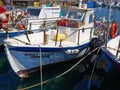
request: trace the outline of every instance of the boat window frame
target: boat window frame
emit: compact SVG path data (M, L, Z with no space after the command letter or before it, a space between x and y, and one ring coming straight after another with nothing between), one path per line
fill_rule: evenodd
M32 16L39 17L40 13L42 9L43 8L36 9L38 8L29 8L26 10L29 14L29 16ZM36 13L37 11L37 15ZM35 16L35 14L36 14L36 15Z
M72 10L68 11L68 12L66 16L66 18L68 18L72 20L72 19L82 21L84 21L84 19L86 12L83 10ZM81 13L80 17L79 19L77 14L79 13L80 14ZM72 13L73 15L70 16L70 15L71 11ZM77 12L75 13L72 12Z

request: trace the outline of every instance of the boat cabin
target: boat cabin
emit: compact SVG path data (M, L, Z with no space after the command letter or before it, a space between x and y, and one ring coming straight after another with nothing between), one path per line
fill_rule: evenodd
M26 11L27 12L29 13L29 18L54 18L59 17L60 13L60 6L59 5L48 7L45 5L41 5L43 6L35 7L28 7Z
M41 5L43 6L35 7L28 7L26 11L27 12L29 13L28 18L27 16L28 22L28 29L39 29L41 24L45 23L43 22L46 21L52 21L53 19L53 21L58 19L59 15L60 17L60 12L61 10L60 5L49 6L49 7L45 5ZM30 25L31 23L31 27Z
M70 9L66 15L65 18L61 19L59 25L60 26L66 26L74 28L78 28L84 25L93 24L94 16L94 11L89 9L79 8L73 8L75 9ZM66 21L66 25L65 23L61 23L62 21Z
M78 8L71 8L68 12L66 16L67 17L64 17L60 20L58 22L59 27L59 31L60 33L63 32L68 36L70 37L66 39L72 42L81 44L82 43L88 40L90 40L93 35L94 21L94 10L92 9L84 8L80 8L76 7ZM78 39L79 36L79 41Z

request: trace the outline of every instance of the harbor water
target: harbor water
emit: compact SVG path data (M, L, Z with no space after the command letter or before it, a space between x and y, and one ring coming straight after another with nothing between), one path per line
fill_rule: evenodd
M71 67L75 65L76 62L72 62L60 63L56 65L51 66L42 70L42 80L41 77L41 72L39 71L35 73L30 77L26 78L19 78L14 72L11 68L7 59L4 51L0 50L0 90L120 90L120 72L115 68L104 54L100 53L99 57L95 58L96 60L96 62L89 65L89 61L94 58L94 54L89 56L82 62L74 68L67 72ZM105 7L105 8L98 7L95 11L96 15L96 20L102 20L102 18L104 15L107 21L109 18L109 14L111 14L110 20L114 20L118 22L119 25L120 27L120 14L120 10L114 9L111 10L111 13L108 12L110 11L109 9ZM120 28L119 26L119 30L120 30ZM95 63L95 68L94 66Z

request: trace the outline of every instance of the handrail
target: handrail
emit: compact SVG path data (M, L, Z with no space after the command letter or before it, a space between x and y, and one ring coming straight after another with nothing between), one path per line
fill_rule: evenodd
M93 29L91 28L95 28L93 27L88 27L90 28L85 28L79 29L75 31L65 38L61 40L60 39L60 44L63 43L61 42L65 40L77 32L80 32L78 31L85 29L83 30L91 29L90 35L90 40L92 36L92 33L91 33ZM78 45L80 44L78 43L77 43ZM80 37L79 35L78 38ZM78 40L79 42L79 39Z
M45 18L42 19L26 19L27 21L28 26L32 27L32 25L40 25L40 23L42 24L43 23L45 22L46 25L47 23L54 22L59 20L59 18L56 18L55 20L54 18L51 18L51 20L45 20ZM35 22L33 22L28 20L41 20L41 21L35 21ZM31 29L30 27L29 29ZM49 19L49 18L48 19ZM54 20L53 19L54 19Z
M83 30L83 28L81 29L79 29L70 34L70 35L63 39L64 40L71 36L78 31ZM90 27L88 28L84 28L84 30L90 29L95 27Z
M44 21L51 19L57 19L55 20L60 19L62 18L59 17L56 17L52 18L33 18L35 19L31 18L28 18L28 20L46 20Z
M120 47L120 40L119 38L118 49L117 47L116 57L117 59L119 51Z

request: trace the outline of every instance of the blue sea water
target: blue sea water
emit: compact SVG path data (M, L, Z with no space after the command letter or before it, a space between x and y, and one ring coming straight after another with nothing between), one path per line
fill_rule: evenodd
M79 65L72 70L68 73L58 78L57 76L69 69L74 63L56 65L56 66L50 68L43 71L43 82L44 80L48 80L46 83L41 86L39 83L40 83L40 72L36 73L31 77L23 79L19 78L14 72L11 68L4 53L5 52L0 52L0 90L18 90L22 89L33 90L70 90L87 90L89 89L88 85L89 79L90 74L91 76L91 70L88 69L88 71L84 72L84 67L82 70L82 64ZM90 90L120 90L120 85L119 87L120 80L119 73L112 65L107 58L104 55L97 61L100 62L102 61L106 63L102 64L96 64L100 67L105 66L104 70L103 68L100 68L95 70L94 79L91 80L91 83L93 87L90 88ZM96 18L97 20L101 20L104 15L108 21L109 17L109 10L108 8L104 8L98 7L95 12L96 14ZM120 10L115 9L113 10L112 8L111 13L111 20L116 20L120 26ZM85 60L89 60L90 59L89 57ZM34 87L31 88L29 87L32 86ZM37 85L35 86L32 85ZM120 31L120 27L119 28Z

